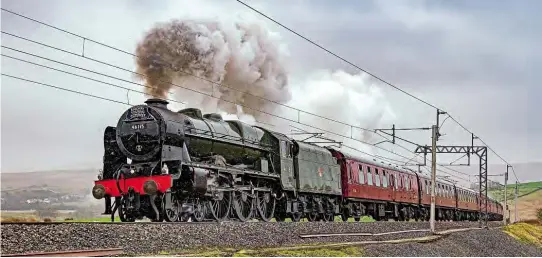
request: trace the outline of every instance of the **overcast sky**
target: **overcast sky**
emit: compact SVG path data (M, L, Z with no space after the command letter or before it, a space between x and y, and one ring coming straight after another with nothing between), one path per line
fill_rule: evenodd
M365 69L449 112L511 163L542 162L542 121L540 114L542 51L542 19L537 16L542 8L541 1L332 1L315 0L307 1L246 1L251 5ZM1 102L2 172L61 169L66 168L99 167L103 153L102 137L105 126L115 125L125 106L2 77ZM241 15L266 22L270 29L280 34L290 53L288 64L290 74L295 78L319 69L335 70L340 69L354 74L358 71L260 16L233 0L207 1L69 1L4 0L2 7L127 51L132 52L145 31L158 22L187 17L223 17ZM2 57L2 72L62 87L124 101L127 97L126 91L30 65ZM65 34L10 14L1 12L1 26L4 31L79 53L82 49L82 39ZM435 110L385 85L380 85L396 116L396 127L426 127L434 123ZM19 40L3 34L2 45L14 48L132 80L130 73L123 72L76 57ZM130 56L86 42L84 55L133 70L136 65ZM470 144L470 135L449 119L441 129L445 135L438 144ZM70 71L76 70L3 49L1 53ZM424 144L430 144L430 132L400 133ZM143 100L142 96L134 92L128 95L133 104ZM521 172L531 179L542 178L533 172ZM489 162L493 164L503 163L494 155L490 155ZM141 90L133 85L116 81L115 83ZM99 76L87 75L100 80L111 81ZM393 145L383 144L385 148L395 149ZM388 121L379 126L392 127ZM442 156L443 162L452 158Z

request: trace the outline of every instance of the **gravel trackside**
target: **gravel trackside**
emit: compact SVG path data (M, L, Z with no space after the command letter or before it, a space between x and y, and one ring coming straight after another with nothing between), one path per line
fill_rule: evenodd
M368 245L364 246L364 251L367 256L406 257L432 257L436 256L487 257L542 257L542 249L532 245L523 244L505 233L500 229L490 229L490 231L484 230L476 230L452 233L434 242L424 243L390 244Z
M299 238L300 234L363 232L376 233L417 229L429 229L429 222L396 222L346 223L342 222L260 223L245 223L228 222L220 224L214 223L131 223L127 224L113 223L72 223L50 224L1 224L1 254L12 254L32 252L42 252L121 247L128 255L150 254L171 250L200 247L217 247L246 248L275 247L281 246L314 243L395 239L399 238L424 236L428 234L423 232L395 235L388 235L376 237L359 236L318 238ZM478 227L478 222L437 222L437 230L465 227ZM483 241L483 236L474 234L472 240L460 235L456 238L460 239L468 245L474 246L479 242ZM498 222L491 222L488 226L497 226L503 224ZM453 242L454 235L442 241ZM379 254L380 247L375 247L375 255ZM399 251L398 255L407 255Z

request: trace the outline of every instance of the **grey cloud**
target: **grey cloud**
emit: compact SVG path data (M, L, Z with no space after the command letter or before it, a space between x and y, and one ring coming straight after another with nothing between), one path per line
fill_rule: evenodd
M542 78L536 67L540 67L542 37L533 33L541 30L541 20L532 12L525 14L529 6L509 12L507 8L493 4L491 9L478 8L462 1L448 7L444 3L422 2L418 5L402 2L400 12L381 2L358 1L331 5L327 1L305 2L299 1L284 8L285 2L272 5L262 2L249 3L268 14L361 66L449 111L511 161L542 160L542 138L539 134L542 123L536 116L542 91L537 85ZM2 170L42 169L93 163L99 165L101 158L101 135L106 124L114 124L123 107L118 105L57 92L49 89L25 90L22 96L20 88L28 89L32 87L2 77ZM36 1L3 1L3 7L58 25L91 38L128 50L133 51L136 42L153 23L185 15L204 13L222 15L238 12L258 17L236 2L202 1L197 5L190 1L181 2L171 1L158 4L142 1L136 3L128 1L87 3L67 1L38 2ZM318 68L357 71L284 30L267 22L274 30L279 32L288 44L291 54L290 66L293 74L311 71ZM69 87L73 87L116 99L124 99L126 93L67 76L56 77L37 69L32 70L2 57L3 70ZM429 126L434 119L434 111L383 85L399 117L395 124L409 126ZM78 51L81 45L79 39L58 34L39 26L2 14L2 30L9 30ZM87 49L88 55L133 69L133 58L89 44ZM448 121L445 129L450 133L444 143L468 142L468 135ZM130 79L131 75L84 61L95 69ZM72 57L36 48L32 49L53 57L81 63ZM428 143L429 136L424 132L411 137ZM2 35L2 44L20 44ZM132 101L143 100L141 96L132 93ZM39 121L40 127L27 127L33 121ZM17 108L24 99L28 100L24 109ZM54 119L48 120L44 114L52 114ZM74 125L73 130L68 130L68 125Z

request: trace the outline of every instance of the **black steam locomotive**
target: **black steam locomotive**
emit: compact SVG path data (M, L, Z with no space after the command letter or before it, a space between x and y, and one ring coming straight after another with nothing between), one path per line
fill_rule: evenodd
M132 221L146 217L154 221L182 221L191 218L194 222L208 219L221 220L231 217L244 221L254 217L268 222L273 216L283 220L288 216L298 222L304 212L323 213L330 219L337 212L340 195L340 168L330 152L320 147L292 140L282 134L234 120L224 121L219 114L202 114L199 109L189 108L174 112L167 108L168 102L160 99L148 99L145 105L137 105L127 110L120 118L116 127L107 127L104 134L104 148L103 169L93 189L93 196L98 199L105 198L106 209L104 214L111 214L112 219L117 210L121 221ZM296 154L318 151L324 156L305 159L293 159ZM320 174L310 172L306 167L314 167ZM301 176L294 176L294 170L300 170ZM276 205L280 207L275 215ZM324 163L320 158L325 157Z

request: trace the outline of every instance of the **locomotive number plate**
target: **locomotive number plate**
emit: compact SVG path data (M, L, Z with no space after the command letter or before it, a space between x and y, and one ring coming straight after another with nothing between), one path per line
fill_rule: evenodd
M134 130L142 130L146 128L145 124L133 124L132 126L131 124L131 129Z

